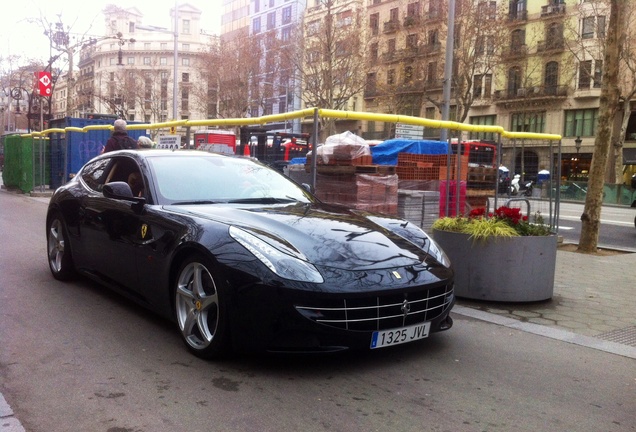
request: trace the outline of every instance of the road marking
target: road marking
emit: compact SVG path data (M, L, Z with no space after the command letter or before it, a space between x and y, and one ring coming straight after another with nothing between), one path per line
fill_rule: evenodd
M607 224L623 226L632 226L634 222L628 221L629 222L616 220L602 219L601 217L601 224ZM580 221L580 215L579 217L571 216L564 216L560 215L559 219L571 221Z

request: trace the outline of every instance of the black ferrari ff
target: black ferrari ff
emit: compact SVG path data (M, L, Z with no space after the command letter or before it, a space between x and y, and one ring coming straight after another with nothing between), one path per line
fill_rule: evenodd
M375 349L422 339L453 326L449 314L454 304L453 272L443 250L417 226L400 218L322 203L307 189L277 171L249 158L220 155L196 150L123 150L100 155L88 162L71 181L57 189L51 199L45 224L49 267L55 279L66 280L77 274L85 275L176 322L187 348L198 357L213 358L233 351L326 352L360 348Z

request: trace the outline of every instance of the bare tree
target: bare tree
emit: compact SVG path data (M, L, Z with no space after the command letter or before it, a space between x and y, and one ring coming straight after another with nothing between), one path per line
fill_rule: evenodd
M200 59L200 79L201 84L193 89L193 96L202 112L207 112L209 118L238 118L246 116L249 106L249 85L251 78L257 72L260 49L255 38L247 35L225 40L220 44L216 43L209 46L208 50Z
M613 153L614 165L612 174L614 175L614 183L618 184L622 183L621 173L623 169L623 147L626 136L626 132L631 113L632 113L631 102L636 96L636 4L633 2L622 2L623 12L623 27L624 32L621 36L619 56L620 56L619 63L618 87L620 94L620 111L622 111L622 117L619 131L613 138Z
M362 24L363 10L359 2L351 1L321 0L316 7L320 12L313 17L306 18L306 30L303 34L299 32L290 40L304 41L304 45L293 45L287 41L281 45L281 62L292 67L295 75L303 83L302 100L307 106L338 110L346 109L351 98L361 93L365 86L366 52L365 37ZM321 132L322 138L335 133L335 119L322 119Z
M601 90L600 105L597 133L595 138L594 151L591 164L584 210L581 216L582 226L578 249L580 252L593 253L597 250L603 194L604 178L612 136L612 125L619 103L619 68L621 40L624 34L623 29L626 7L626 3L622 0L610 0L610 15L606 38L606 47L604 55L604 65Z

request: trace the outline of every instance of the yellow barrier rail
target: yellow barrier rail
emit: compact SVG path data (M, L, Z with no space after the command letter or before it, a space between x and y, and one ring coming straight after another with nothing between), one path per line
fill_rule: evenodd
M128 124L126 129L133 130L161 129L179 127L242 126L257 125L303 118L312 117L317 109L320 117L328 118L386 122L391 123L401 123L439 129L444 129L468 132L476 132L501 134L503 138L514 139L561 140L563 136L556 134L521 132L511 132L498 125L478 125L449 121L435 120L419 117L402 115L310 108L306 109L257 117L192 120L179 120L149 124ZM53 128L21 135L23 137L38 137L56 133L78 132L83 133L93 130L113 130L113 125L89 125L82 128L77 127Z

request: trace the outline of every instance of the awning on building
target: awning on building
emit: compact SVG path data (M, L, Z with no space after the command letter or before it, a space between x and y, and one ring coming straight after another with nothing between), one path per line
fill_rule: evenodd
M623 148L623 165L636 165L636 148Z

